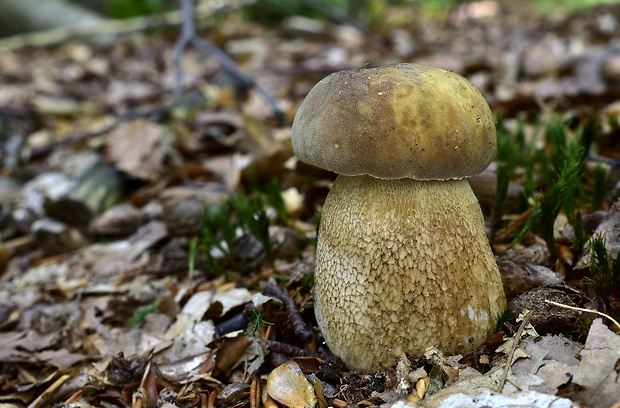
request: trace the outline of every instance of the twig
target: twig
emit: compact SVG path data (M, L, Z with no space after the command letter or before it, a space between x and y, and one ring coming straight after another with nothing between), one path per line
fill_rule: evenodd
M69 146L87 141L93 138L104 135L109 132L115 129L124 119L122 118L112 124L105 126L104 128L89 132L81 132L65 138L49 143L46 145L38 147L32 149L30 153L31 158L45 155L63 146Z
M69 146L87 141L93 138L105 135L106 133L110 132L123 123L129 121L142 118L159 117L173 108L171 104L165 104L156 106L143 110L130 111L120 115L116 121L97 130L77 133L59 140L50 143L46 145L35 148L30 152L30 157L38 157L49 153L62 146Z
M156 27L174 26L182 23L181 13L177 10L169 12L150 16L145 16L120 20L106 20L100 23L82 27L69 26L31 33L17 35L0 40L0 52L14 50L28 46L42 47L55 45L73 38L79 38L94 35L130 33ZM202 2L197 8L197 16L201 18L209 16L215 13L246 6L255 2L257 0L222 0L218 1Z
M240 69L232 58L217 46L197 36L193 22L193 0L180 0L181 4L181 10L182 32L173 49L173 64L175 68L175 84L174 89L175 97L180 97L182 90L182 79L181 56L184 49L190 44L194 46L199 50L212 56L220 62L227 72L231 74L244 84L246 87L255 88L259 93L271 107L280 128L286 126L286 122L284 114L268 91L260 84L255 81L248 75Z
M52 394L64 383L68 380L71 376L67 374L61 376L50 386L33 401L27 408L37 408L43 406L47 403L46 398Z
M272 340L267 340L267 346L270 351L282 354L288 357L319 357L321 354L314 352L310 351L297 347L291 345L287 343L284 343Z
M521 338L521 336L526 326L529 322L530 318L532 314L532 311L528 311L525 316L516 334L510 351L507 357L506 365L503 372L502 376L498 385L498 392L502 392L511 366L513 357Z
M182 22L181 33L174 46L172 56L175 78L174 88L173 92L176 99L180 98L182 94L182 82L183 72L181 62L182 53L189 43L194 35L195 29L193 19L193 7L192 0L180 0L181 5L180 14Z
M581 308L562 304L557 302L546 299L545 298L545 303L552 304L552 305L572 310L584 312L597 314L604 317L608 319L615 324L620 331L620 323L619 323L614 319L610 316L602 312L592 309Z
M282 289L275 284L267 283L260 283L260 289L267 294L277 298L285 304L294 331L297 337L307 344L311 342L313 338L313 333L307 328L305 323L300 315L295 301Z

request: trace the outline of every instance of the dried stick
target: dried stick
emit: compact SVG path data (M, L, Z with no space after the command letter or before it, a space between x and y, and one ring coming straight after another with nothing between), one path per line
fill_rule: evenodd
M285 305L296 336L306 344L310 343L313 338L313 333L307 328L305 323L300 315L295 301L282 289L275 284L267 283L260 283L260 289L268 295L272 296L282 301Z
M42 146L33 148L29 154L31 158L45 155L53 151L57 148L64 146L70 146L76 144L81 143L96 137L102 136L116 128L125 119L122 118L112 124L97 130L77 133L73 135L60 140L54 141Z
M0 40L0 52L15 50L27 46L42 47L55 45L70 39L103 34L120 34L141 31L151 28L178 25L182 21L180 12L176 10L166 13L120 20L106 20L100 23L82 27L71 26L17 35ZM203 2L197 8L199 17L206 17L214 13L242 7L253 3L257 0L225 0L227 1Z
M322 356L318 353L310 351L284 343L272 340L267 340L267 346L270 351L282 354L288 357L317 357Z
M36 408L44 406L47 403L46 398L53 394L58 388L68 380L71 376L67 374L61 376L50 386L33 401L31 403L27 408Z
M180 97L182 90L182 79L181 56L184 49L190 44L194 46L199 50L212 56L220 62L227 72L233 75L247 87L255 88L259 93L271 107L278 122L279 127L287 126L284 114L267 90L260 84L255 81L238 67L234 60L218 47L211 43L197 36L193 22L193 16L194 10L193 0L180 0L181 4L182 32L173 49L173 62L175 69L175 84L174 91L176 98Z
M503 372L502 376L498 385L498 392L502 392L511 366L513 357L521 338L521 336L532 315L532 311L528 311L525 316L516 334L510 351L507 357L506 365Z
M615 325L620 331L620 323L619 323L614 319L610 316L602 312L592 309L581 308L562 304L557 302L546 299L545 298L545 303L551 304L555 306L564 308L576 311L578 311L597 314L604 317L608 319L615 324Z

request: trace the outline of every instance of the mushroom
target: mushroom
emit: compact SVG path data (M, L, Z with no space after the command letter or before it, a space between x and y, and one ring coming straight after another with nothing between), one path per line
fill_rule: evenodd
M292 147L301 161L338 173L324 204L317 243L314 297L317 322L330 350L352 369L370 371L393 364L396 357L405 353L420 357L426 348L434 346L446 353L464 353L481 344L495 331L497 316L505 310L506 302L498 268L486 235L481 209L467 179L485 169L495 156L497 140L492 113L483 96L462 76L434 67L412 64L395 64L377 68L366 68L336 72L323 79L311 90L299 108L292 127Z

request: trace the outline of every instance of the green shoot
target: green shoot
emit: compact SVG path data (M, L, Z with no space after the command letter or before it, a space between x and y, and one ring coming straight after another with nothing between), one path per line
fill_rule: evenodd
M430 380L427 389L427 394L431 395L441 390L443 387L442 371L439 365L434 364L431 369L429 376Z
M604 166L599 163L595 167L593 171L592 178L592 208L595 210L601 209L605 199L607 192L606 186L607 178L607 172Z
M597 235L591 239L590 243L591 265L591 269L590 276L585 278L585 283L593 289L597 297L602 299L607 303L612 297L617 298L620 294L620 260L618 255L613 259L608 256L605 236L601 235Z
M285 205L281 195L281 187L279 181L275 180L259 187L255 177L249 175L249 182L252 192L247 194L240 193L230 196L225 202L218 206L209 206L204 209L201 221L202 227L200 236L190 242L189 263L190 274L194 273L197 251L200 251L205 254L207 265L213 270L219 273L225 273L228 267L238 270L237 259L235 249L237 241L243 234L252 235L261 243L268 260L272 262L274 257L273 246L270 239L269 230L271 224L268 209L272 207L278 215L281 222L287 222L287 215ZM225 261L225 265L213 255L212 249L218 249Z
M555 241L554 232L554 222L563 206L566 214L572 214L574 209L574 203L575 191L582 174L581 148L572 143L566 156L558 181L541 197L540 204L540 228L541 236L545 241L553 259L562 259Z
M552 172L561 169L566 161L567 156L566 147L567 143L566 126L563 120L558 117L553 117L547 124L545 130L545 148L548 150L547 155L549 163L552 165L552 168L547 170ZM548 177L547 181L553 177Z
M278 179L275 179L265 185L262 191L265 198L266 205L274 208L278 215L281 221L286 224L288 223L288 215L286 210L286 206L284 200L282 196L282 185Z
M523 197L527 200L527 197L533 197L536 190L536 185L534 171L534 163L535 159L533 154L528 155L526 154L523 158L522 164L525 171L525 176Z
M616 115L609 115L607 118L607 122L611 130L615 130L619 128L620 128L620 121Z
M315 229L316 233L313 241L315 247L315 249L317 245L321 221L323 208L321 207L315 211L314 217Z
M507 197L509 184L510 179L515 177L516 169L518 165L518 159L526 148L523 121L518 122L519 127L515 133L506 132L503 128L500 119L498 126L498 152L496 157L497 169L497 177L495 193L492 210L490 224L493 236L499 227L503 214L503 208Z
M147 315L157 310L159 307L161 301L158 299L137 310L132 316L129 320L129 326L132 328L139 326L145 319Z
M217 263L210 250L211 246L219 249L224 256L231 265L235 266L235 260L233 250L234 242L236 238L236 229L230 219L228 205L225 203L218 207L205 207L202 218L202 227L200 239L201 243L200 248L206 255L208 264L214 269L219 272L223 272L223 269Z
M590 330L591 325L593 320L586 318L579 317L575 320L574 325L574 329L573 327L572 333L574 337L577 341L585 342L585 340Z
M291 278L289 275L274 273L273 276L277 281L281 282L286 283L290 282Z
M574 206L574 198L577 186L582 174L582 148L572 143L567 152L563 153L565 160L562 166L557 179L553 185L544 194L540 195L537 203L533 209L530 217L518 235L513 241L513 244L522 239L525 234L531 230L535 223L538 223L541 236L545 241L553 259L561 259L559 251L554 239L554 223L562 208L569 214L573 214Z
M198 249L199 241L197 237L195 237L190 240L189 247L189 258L188 262L189 278L190 280L194 277L195 273L196 258Z
M314 281L315 277L314 272L310 273L309 273L304 276L301 282L301 286L303 290L308 291L310 291L314 285Z
M252 335L256 333L263 327L273 325L274 323L266 321L263 317L260 312L256 310L252 310L248 317L249 321L249 325L246 331L246 335Z
M595 116L590 116L586 121L582 128L579 140L582 147L582 163L585 163L592 147L597 133L599 129L598 124L598 118Z
M568 215L569 224L574 227L573 228L575 236L575 239L571 246L573 249L578 250L582 248L586 243L588 239L584 226L582 218L582 214L580 210Z
M504 327L506 323L511 321L511 318L509 313L508 310L504 310L501 314L498 314L497 318L497 322L496 331L499 331L504 330Z
M254 171L248 174L248 184L251 192L246 195L252 200L263 200L263 207L270 207L274 209L282 222L288 223L288 215L286 211L286 207L282 195L282 188L280 180L276 179L273 179L269 182L260 184Z

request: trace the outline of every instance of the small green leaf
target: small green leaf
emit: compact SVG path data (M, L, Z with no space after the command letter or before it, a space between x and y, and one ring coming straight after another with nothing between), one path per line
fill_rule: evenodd
M138 309L129 320L129 326L132 328L139 326L145 319L147 315L157 310L159 306L161 301L158 299L141 308Z

